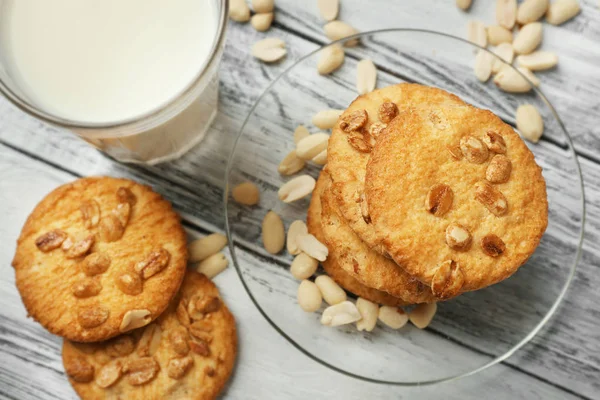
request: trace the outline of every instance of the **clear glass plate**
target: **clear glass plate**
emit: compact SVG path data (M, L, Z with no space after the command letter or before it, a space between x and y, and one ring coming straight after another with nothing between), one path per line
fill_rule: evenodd
M585 214L582 178L571 140L553 107L538 89L525 94L510 94L497 89L491 79L483 84L474 77L473 66L477 46L456 37L424 30L396 29L366 32L348 39L360 38L360 46L346 49L346 59L342 68L328 76L320 76L315 69L322 48L303 57L274 80L253 106L240 132L230 158L227 171L228 189L243 181L252 181L261 188L260 204L253 207L240 206L225 196L226 223L235 266L252 300L271 325L300 351L331 369L363 380L400 385L420 385L440 382L476 373L507 358L531 339L545 325L560 303L573 276L580 253ZM278 175L277 164L294 148L293 133L298 124L305 124L312 133L319 130L310 124L313 114L328 108L344 109L357 95L355 87L357 61L366 58L373 60L378 70L378 88L405 81L439 87L455 94L474 105L491 110L513 126L516 108L523 103L533 103L541 112L545 125L544 136L538 144L527 143L544 169L549 201L549 225L539 247L527 263L512 277L497 285L438 304L438 312L431 325L425 331L408 324L397 332L379 324L372 333L358 332L354 325L336 328L322 326L319 321L325 302L318 313L304 313L296 303L298 283L288 271L293 257L284 252L274 257L264 251L261 239L261 222L268 210L274 210L282 217L287 228L294 219L305 220L309 199L286 205L277 198L277 189L289 178ZM317 177L320 167L311 164L303 172Z

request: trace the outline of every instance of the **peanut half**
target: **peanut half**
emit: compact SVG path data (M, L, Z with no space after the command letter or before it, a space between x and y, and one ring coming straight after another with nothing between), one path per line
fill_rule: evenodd
M100 218L100 207L97 201L92 199L83 203L80 207L80 211L84 220L85 227L89 229L98 225Z
M94 374L95 370L94 366L87 362L83 356L77 356L73 357L65 358L64 362L64 366L66 374L72 379L76 382L85 383L92 381L94 378Z
M498 24L510 30L514 27L516 21L517 7L517 0L496 0L496 20Z
M323 110L314 115L312 119L312 123L318 128L324 130L333 128L337 122L340 116L344 110L336 109L326 109L328 110Z
M505 197L498 189L487 182L482 181L475 184L475 199L483 205L493 214L498 217L505 215L508 209L508 204Z
M364 127L368 120L368 114L366 110L362 109L351 112L340 117L340 122L339 127L345 132L350 133L358 130Z
M517 13L517 22L522 25L537 21L545 14L548 8L549 4L549 0L525 0L519 5Z
M506 144L503 137L497 133L493 131L487 131L483 137L483 141L491 152L499 154L506 154Z
M511 43L513 39L513 35L511 31L502 26L498 25L492 25L487 27L487 38L490 45L496 46L502 43Z
M485 48L487 45L487 36L485 26L482 22L474 20L469 20L467 27L467 37L470 42L477 45Z
M474 71L477 79L482 82L486 82L491 75L492 71L492 67L494 60L494 56L489 52L484 49L479 50L475 59Z
M274 7L274 0L252 0L252 7L256 13L269 13L273 11Z
M393 329L399 329L403 327L407 323L409 318L407 314L401 309L397 307L387 306L383 306L379 308L378 319L387 326Z
M247 4L246 5L246 0L230 0L229 7L229 16L233 21L240 22L247 22L250 18L250 10Z
M528 54L534 51L538 47L542 40L543 34L543 28L541 23L537 22L533 22L523 26L516 36L513 42L513 48L516 54Z
M326 275L321 275L316 278L315 283L319 289L324 299L328 304L333 305L339 304L346 301L347 297L345 292L333 279Z
M498 257L504 253L506 249L505 243L496 235L492 234L488 234L481 239L481 245L483 252L487 255L491 257Z
M356 306L360 313L361 319L357 322L356 326L359 331L364 331L371 332L375 327L377 322L379 311L379 306L371 301L359 297L356 302Z
M461 138L460 145L461 151L466 160L472 163L476 164L480 164L484 162L488 159L489 153L487 146L479 139L470 135L468 135Z
M226 269L228 265L228 260L223 253L216 253L202 261L197 265L196 270L200 273L204 274L207 278L212 279Z
M425 329L431 322L437 310L437 303L431 303L429 304L419 304L410 312L409 317L410 321L419 329Z
M473 0L456 0L456 6L461 9L465 11L466 11L471 7L472 1Z
M316 284L312 282L307 280L303 280L299 286L297 294L297 299L298 303L302 309L306 312L313 312L317 311L320 307L322 303L322 296L320 291Z
M297 143L296 148L296 153L297 157L301 159L306 161L310 160L327 148L329 139L329 135L324 133L315 133L304 138Z
M88 276L92 276L97 275L103 273L107 270L111 263L111 258L104 253L99 252L95 252L90 254L85 258L81 264L82 271Z
M243 205L252 206L258 204L260 197L260 190L254 183L250 182L244 182L237 185L233 188L231 193L234 200L236 202Z
M535 143L538 142L543 133L544 127L542 118L536 107L530 104L524 104L519 106L516 113L516 118L517 128L523 137L528 140Z
M326 260L328 255L328 248L311 234L297 235L296 242L298 247L301 251L314 258L322 262Z
M122 320L119 330L123 332L142 327L149 324L152 320L152 316L150 311L145 309L139 309L135 310L130 310L126 312Z
M122 365L120 360L112 360L101 368L95 379L95 383L101 388L108 388L113 385L118 381L121 376L122 372Z
M445 236L446 234L446 242L449 247L455 250L463 251L468 250L471 244L472 240L471 234L468 229L464 226L460 224L456 223L451 223L446 229Z
M548 9L546 16L546 21L551 24L555 25L559 25L563 23L576 16L581 10L578 0L557 0L552 3Z
M486 178L489 182L494 183L504 183L508 181L511 173L512 168L512 164L510 160L506 155L498 154L493 157L488 166L486 170Z
M276 38L266 38L255 43L252 47L251 52L254 57L266 63L273 63L278 61L284 57L287 53L285 47L285 43L283 40Z
M342 66L344 62L345 58L345 54L343 48L339 44L335 44L329 46L322 50L317 64L317 69L319 74L323 75L327 75L333 72Z
M272 211L269 211L263 220L262 225L262 239L265 250L271 254L277 254L282 250L285 244L285 232L284 225L279 215Z
M267 31L270 27L272 23L275 15L271 12L267 13L258 13L251 17L251 24L254 29L260 32Z
M332 21L336 19L338 15L340 3L339 0L318 0L317 3L318 8L321 15L326 21Z
M296 153L296 150L292 150L281 162L278 167L278 172L282 175L287 176L292 175L298 172L303 169L305 165L305 161L299 158Z
M48 252L60 247L67 238L68 237L66 233L60 230L52 230L38 237L35 241L36 246L43 252Z
M499 88L504 91L514 93L524 93L530 91L532 88L530 82L525 79L522 75L509 65L504 65L497 74L494 78L494 84Z
M349 301L343 301L343 302L327 307L324 311L320 322L324 325L334 327L353 323L361 319L361 314L355 305Z
M295 257L290 267L290 271L293 277L299 280L307 279L313 275L316 271L318 267L318 260L311 257L304 253L301 253Z
M301 175L291 180L286 183L279 189L278 194L279 199L286 203L290 203L296 201L305 197L311 194L315 187L316 183L315 179L309 175Z
M440 217L447 213L452 206L454 195L453 191L448 185L444 184L436 184L431 187L427 195L425 204L426 208L429 212L435 216Z
M300 250L297 245L296 240L299 235L308 233L307 225L303 222L305 221L298 220L291 222L287 235L287 240L286 244L287 250L291 255L296 255L300 254Z
M378 110L378 116L382 123L387 124L389 123L398 115L399 111L398 107L395 103L387 101L381 104Z
M440 264L432 279L431 288L433 294L440 299L448 299L457 296L461 292L464 281L464 276L458 263L453 260L446 260Z
M377 71L375 66L373 62L369 59L364 59L359 61L357 65L357 76L356 85L358 94L361 95L367 94L375 89L377 80Z
M557 65L558 61L558 57L555 53L547 51L537 51L526 55L522 55L518 56L516 60L518 66L526 68L531 71L537 71L549 69Z
M353 27L346 23L341 21L331 21L324 26L324 30L325 34L330 40L334 41L342 39L359 33L359 31ZM352 47L358 45L358 39L352 39L344 43L344 46L348 47Z
M190 262L197 262L202 261L210 256L219 252L227 245L227 237L219 233L214 233L199 239L195 240L188 245L189 259Z

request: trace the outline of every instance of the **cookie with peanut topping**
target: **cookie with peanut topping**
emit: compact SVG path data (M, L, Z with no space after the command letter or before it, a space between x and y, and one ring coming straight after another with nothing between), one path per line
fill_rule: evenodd
M307 216L307 223L308 231L329 248L329 253L327 259L321 263L326 273L337 283L343 288L356 295L378 304L394 306L403 306L409 304L405 301L382 291L366 286L350 274L343 269L342 264L346 261L346 256L340 253L338 247L330 243L325 235L324 228L322 224L322 208L321 199L329 190L331 182L327 171L323 170L318 179L311 200ZM351 231L349 227L345 228Z
M36 207L27 220L18 239L16 253L12 264L15 270L16 283L28 313L52 333L78 342L89 342L105 340L132 329L148 324L162 313L178 290L184 275L187 261L186 236L178 216L167 201L149 187L129 180L107 177L89 177L61 186L46 196Z
M342 115L332 131L328 146L328 168L333 181L332 190L339 204L340 211L352 229L366 245L383 255L384 251L365 212L366 208L363 204L366 167L372 151L379 138L385 136L385 127L407 108L418 104L445 105L461 105L465 103L457 97L439 89L415 84L402 83L373 91L356 98ZM431 118L436 118L434 112Z
M385 136L377 143L367 167L365 191L369 214L378 239L388 254L409 273L428 285L436 296L447 299L461 292L476 290L496 283L512 275L534 252L547 226L548 210L545 181L532 153L514 130L491 112L468 105L444 107L422 104L406 111L388 125ZM436 113L438 122L432 122L431 113Z
M150 324L104 342L94 343L77 343L64 340L62 354L65 371L74 389L82 399L124 398L129 399L215 399L222 390L232 373L237 351L237 338L234 318L223 302L215 285L204 275L191 270L186 273L180 292L161 316Z
M393 261L372 250L363 242L359 238L349 226L341 214L338 203L329 189L331 182L327 171L323 171L319 179L323 187L320 198L322 230L325 241L329 249L329 258L333 256L337 267L348 276L358 283L359 287L367 288L370 292L378 294L377 298L371 298L360 293L354 292L358 295L374 302L385 305L403 305L423 303L429 303L437 301L428 287L408 274ZM394 299L394 302L386 302L390 297ZM315 191L311 205L316 196ZM309 210L309 224L311 210Z

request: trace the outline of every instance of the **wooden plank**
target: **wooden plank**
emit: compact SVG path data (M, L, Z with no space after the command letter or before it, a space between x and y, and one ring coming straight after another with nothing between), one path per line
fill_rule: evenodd
M194 202L201 201L206 201L207 196L203 196L199 199L182 197L182 193L177 190L178 188L172 186L168 183L156 181L152 176L145 177L135 169L129 170L127 167L118 165L108 166L113 170L110 172L128 176L132 174L138 179L151 183L160 191L164 193L179 206L180 204L182 209L195 209L195 205ZM573 344L572 337L565 341L562 340L562 335L558 335L547 339L550 340L559 341L555 347L556 353L544 354L545 358L549 358L553 362L555 361L555 357L561 356L565 348L571 348L576 349L576 346L583 344L577 341ZM534 270L528 269L524 269L521 273L525 273L526 278L523 278L520 274L517 278L507 282L509 285L516 284L516 289L521 288L521 290L526 290L535 283L535 282L520 286L519 283L529 282L539 274L534 273ZM593 319L591 315L587 314L589 308L585 307L579 310L580 305L575 305L575 310L573 311L585 320L586 327L589 334L585 336L593 337L594 331L592 328L593 324ZM270 192L263 196L263 200L267 205L278 201L273 200L274 196L273 190L278 186L273 183L264 188L266 189L270 188ZM526 307L524 308L517 303L515 304L511 303L507 303L508 309L515 309L523 311L525 317L530 310ZM588 380L589 375L597 373L597 369L591 369L588 374L581 376L583 383L590 383L595 384L593 380ZM444 313L440 313L440 318L446 318L445 323L450 319L456 318L455 317L450 310L447 315ZM571 371L579 366L581 371L584 372L589 369L589 365L585 364L579 365L571 366ZM247 222L252 221L253 223L248 225L255 225L255 231L258 232L257 224L259 223L259 220L255 218L254 220L245 221ZM587 299L592 305L595 300L593 294ZM545 287L552 287L551 278L549 282L544 281L547 286ZM87 168L96 168L98 167L91 163ZM213 204L218 204L218 199L213 199ZM487 290L479 293L485 297ZM593 274L590 278L592 280L597 279ZM560 260L560 254L556 254L557 260ZM501 351L503 348L497 348L493 351ZM215 221L214 212L210 215L213 215L212 220ZM564 181L568 181L568 177L563 177ZM487 343L481 343L480 346L485 346ZM95 173L102 172L96 169L95 172ZM579 360L575 359L575 363L577 364ZM255 263L253 264L261 265L261 263ZM214 190L218 193L218 188ZM285 275L289 280L289 275ZM593 365L597 365L592 360ZM541 295L545 294L542 290ZM302 211L298 210L296 211L299 213ZM217 220L214 224L218 224ZM557 290L555 286L553 290ZM550 297L547 301L551 301ZM536 354L536 358L540 356ZM268 286L266 290L270 289ZM495 288L491 290L498 290ZM510 334L506 337L509 338ZM558 180L557 178L552 180ZM291 217L295 219L295 216ZM597 256L593 255L591 256L595 257ZM587 265L593 265L592 263ZM491 292L487 293L491 295ZM489 328L493 330L493 327ZM269 199L271 197L271 202ZM191 206L189 202L191 202Z
M261 68L262 74L249 74L240 78L240 72L233 68L223 68L222 110L204 142L183 158L175 162L156 167L152 172L179 184L194 194L214 190L205 184L219 186L222 181L222 175L228 151L234 138L234 134L245 116L247 107L251 104L258 87L264 86L283 69L284 65L266 67L252 60L253 65ZM11 145L25 150L33 154L43 154L44 158L59 165L65 158L76 164L80 163L80 157L94 159L96 165L110 165L108 161L74 137L62 134L54 128L47 127L17 111L4 101L0 106L0 139ZM312 66L310 62L298 73L309 78L299 90L307 97L312 97L314 101L286 110L286 115L273 113L269 121L275 126L284 124L291 132L296 124L304 122L317 110L328 107L342 107L346 104L335 104L320 91L311 90L312 87L321 87L335 83L342 83L345 90L344 98L349 102L354 98L353 68L347 68L332 81L321 77L312 71ZM262 176L262 172L273 175L272 163L283 158L286 149L291 148L291 142L286 142L284 147L272 146L271 165L263 170L256 170L256 162L253 166L255 175ZM230 65L241 65L248 54L236 47L227 47L224 63ZM288 35L286 39L297 48L301 46L303 54L316 47L303 40ZM380 85L401 81L390 74L380 73ZM209 214L216 204L203 204L200 211ZM269 147L272 138L266 135L261 143ZM244 45L250 47L251 41L245 36L241 35L240 39L245 41ZM151 172L150 170L136 167L135 171ZM331 85L331 90L340 90L339 85ZM261 158L256 155L248 159L252 161ZM348 60L349 65L356 60ZM433 74L432 79L439 75ZM489 105L494 106L493 100Z
M240 352L236 371L224 397L233 399L296 398L320 398L325 397L348 398L438 398L440 390L438 386L402 388L371 384L347 378L326 368L303 356L275 332L259 314L243 289L232 268L215 278L216 282L238 321L240 344ZM0 367L0 396L9 399L67 399L76 398L64 375L60 357L60 339L47 333L41 326L27 318L14 284L14 277L9 267L2 270L0 276L0 296L3 305L0 310L0 358L4 361ZM28 213L46 190L72 179L70 174L53 169L42 163L0 145L0 208L15 211L8 223L0 224L0 239L10 245L0 246L0 265L7 266L13 254L15 233L24 221ZM443 387L447 399L480 399L482 391L498 399L512 399L516 397L550 399L576 399L585 397L559 388L552 384L519 372L506 365L501 365L478 374L476 379L467 378Z
M597 160L597 151L600 147L600 128L595 121L598 109L597 94L600 87L600 77L597 67L600 63L600 12L594 0L581 1L582 12L575 19L557 27L544 23L544 39L540 49L555 51L560 57L559 67L555 70L539 73L542 83L541 88L559 112L574 140L580 153ZM405 28L428 29L447 33L460 37L466 37L466 24L469 19L476 19L488 24L495 24L495 1L475 1L469 13L462 12L451 2L440 0L413 2L408 5L404 2L343 0L339 18L362 31L390 28ZM324 36L322 27L325 23L319 16L315 2L284 0L278 2L276 24L284 29L300 34L317 43L327 43L328 39ZM451 61L458 65L471 66L474 59L458 54ZM252 36L251 27L235 24L237 28ZM465 77L464 73L457 75L454 70L452 75L459 84Z

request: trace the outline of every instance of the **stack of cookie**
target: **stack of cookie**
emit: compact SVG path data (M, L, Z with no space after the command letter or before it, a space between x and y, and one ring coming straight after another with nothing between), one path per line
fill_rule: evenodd
M230 376L236 355L237 341L234 318L223 303L215 286L207 277L194 271L186 271L188 257L186 237L179 218L168 202L150 188L128 180L103 177L81 179L56 189L40 202L28 219L20 235L13 263L17 285L28 314L52 333L64 337L63 362L68 378L78 394L84 399L117 398L148 399L206 399L216 397Z
M329 248L329 255L324 264L325 271L344 288L372 302L394 306L421 303L432 303L491 285L509 277L529 258L538 245L547 225L547 203L545 181L532 153L514 130L490 111L479 109L442 90L413 84L400 84L371 92L356 99L340 117L333 129L327 150L327 165L319 177L308 212L308 230Z

